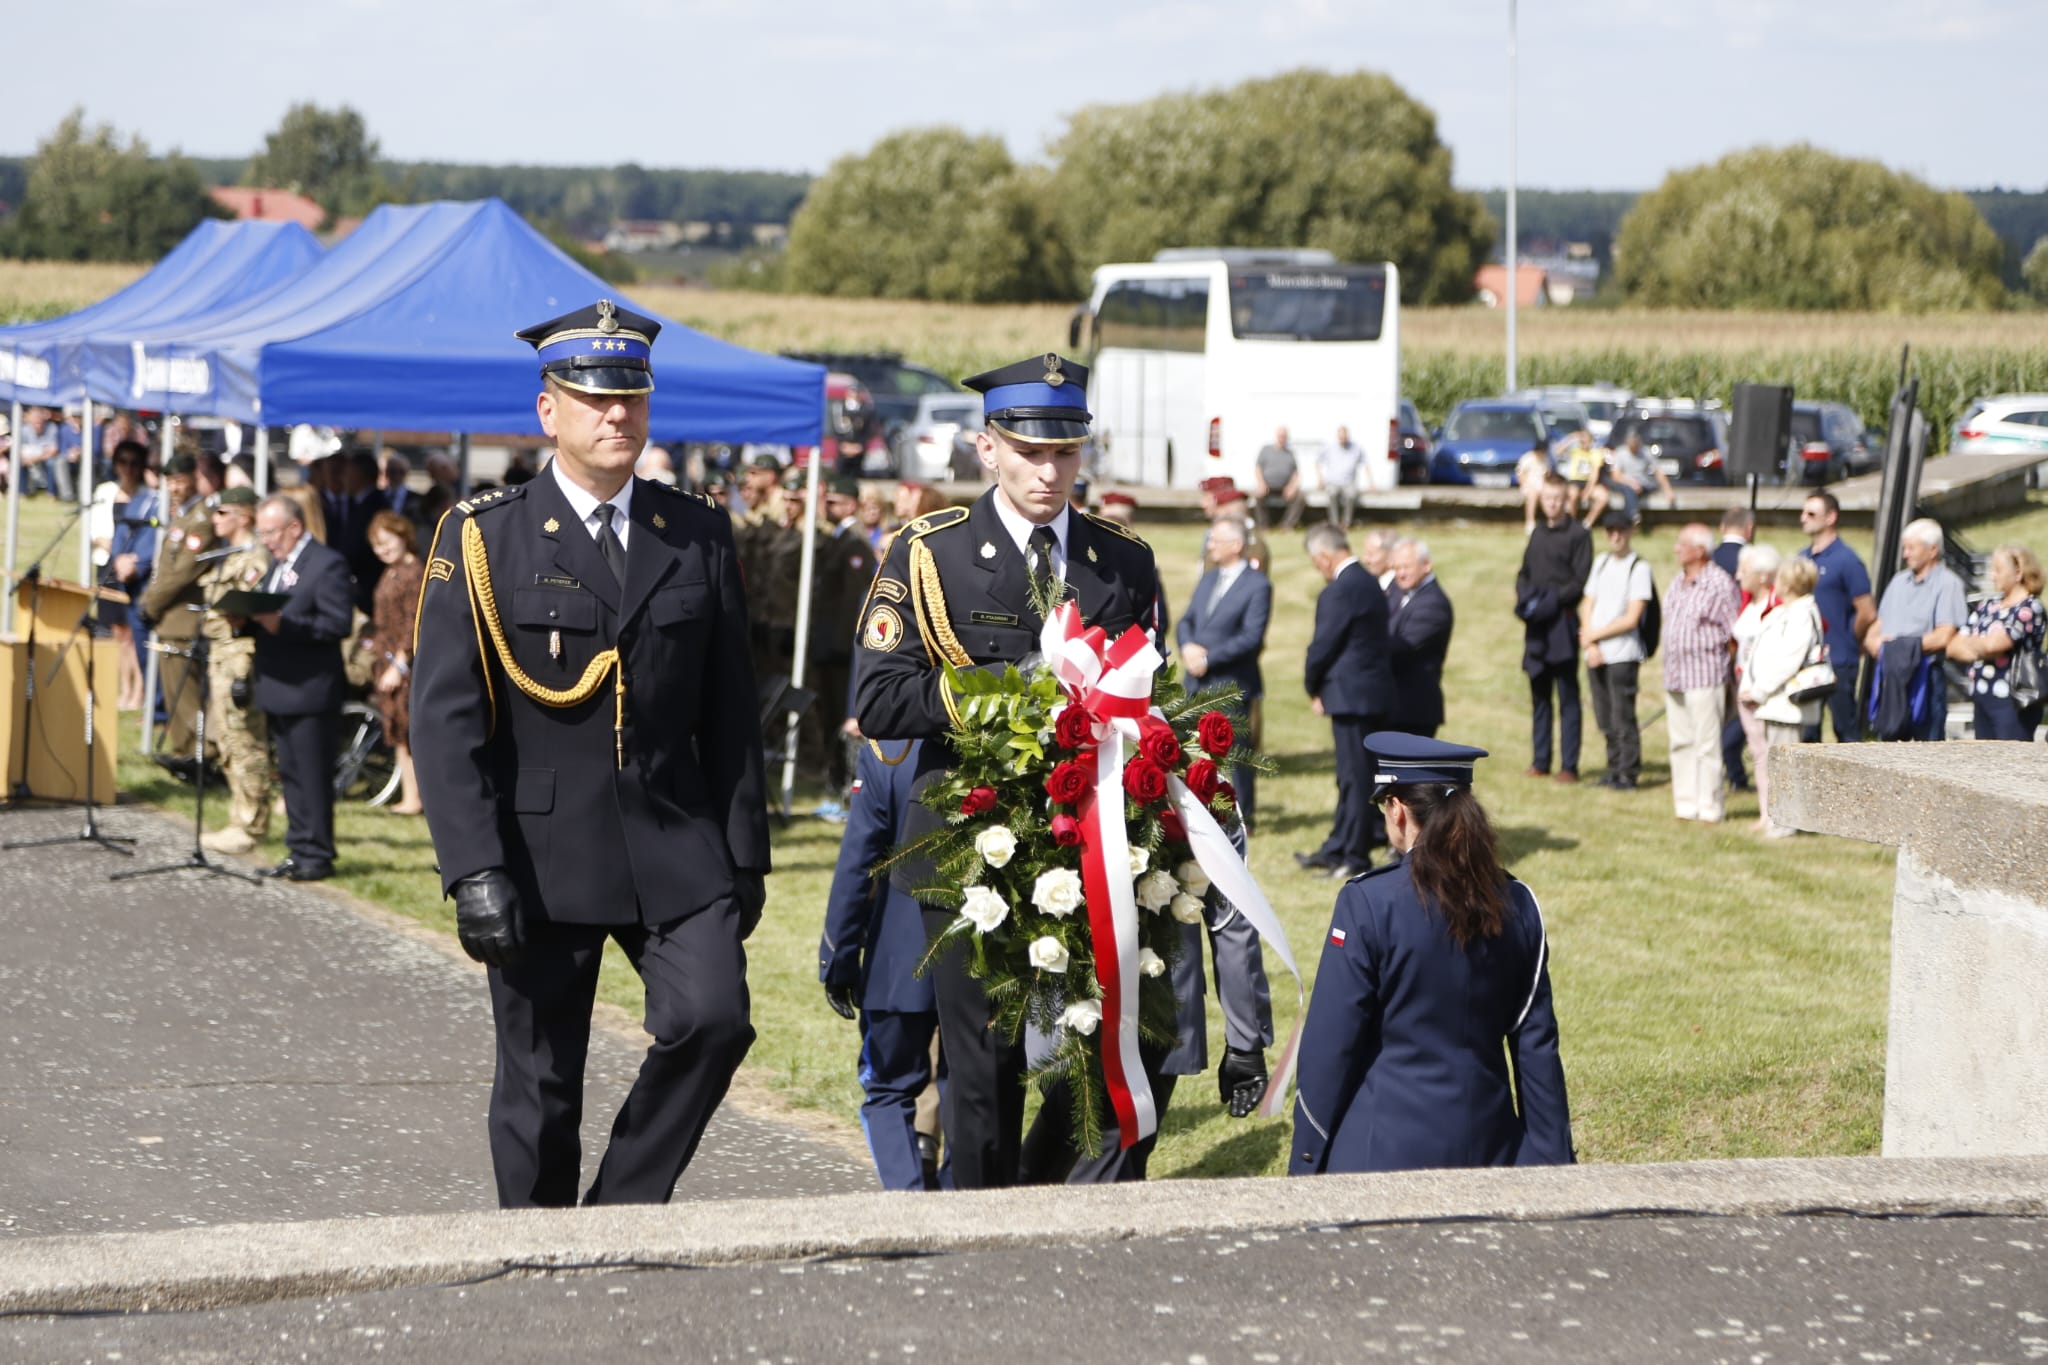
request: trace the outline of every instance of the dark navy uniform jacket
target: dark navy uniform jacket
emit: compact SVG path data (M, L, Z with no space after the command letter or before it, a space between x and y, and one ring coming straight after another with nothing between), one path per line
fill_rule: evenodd
M1405 858L1352 879L1339 893L1300 1044L1291 1174L1525 1164L1564 1164L1573 1161L1568 1109L1547 967L1547 946L1538 905L1526 886L1510 879L1503 933L1463 950L1454 942L1442 917L1420 904Z
M943 741L953 721L954 697L940 661L948 658L958 667L1014 664L1037 649L1042 620L1031 608L1027 562L993 507L998 491L991 487L969 509L944 509L909 522L891 544L863 608L860 647L856 652L856 712L862 733L885 742L914 738ZM1065 583L1087 626L1102 626L1111 639L1137 624L1159 637L1157 572L1151 550L1144 542L1110 521L1069 511ZM918 792L954 761L948 743L923 744L912 779ZM911 807L906 838L917 839L939 827L943 818L919 802ZM906 862L891 870L895 885L910 892L930 879L930 864Z
M828 899L820 951L820 981L858 989L861 1009L916 1013L936 1010L932 982L915 974L926 948L927 937L918 905L908 894L872 876L870 870L899 844L909 816L918 742L884 744L879 758L872 743L861 746L845 830Z
M258 710L275 715L313 715L339 711L346 698L346 673L340 644L352 625L352 580L344 555L307 535L292 569L296 577L275 632L253 628L254 660L251 701Z
M622 588L548 469L526 484L481 494L451 509L437 532L423 584L411 696L416 767L445 887L489 867L509 870L528 914L549 921L596 925L661 924L684 917L732 894L734 869L767 871L770 861L761 740L742 585L728 517L699 496L635 478ZM558 691L575 688L595 655L616 644L624 657L624 733L614 739L617 699L608 674L587 699L568 707L542 704L513 684L486 623L473 611L464 541L466 525L482 535L497 615L513 661L535 684Z
M1320 696L1326 716L1388 716L1396 706L1388 643L1388 605L1377 580L1358 561L1345 565L1317 598L1313 635L1306 654L1304 681L1308 696Z

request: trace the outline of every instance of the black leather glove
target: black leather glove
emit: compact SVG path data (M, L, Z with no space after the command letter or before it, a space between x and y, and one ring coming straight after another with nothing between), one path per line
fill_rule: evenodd
M524 941L518 893L506 870L493 868L465 877L457 882L454 889L459 942L471 959L499 969L513 964L523 956Z
M842 1018L850 1021L856 1018L855 993L854 988L826 982L824 986L825 996L830 1007Z
M1233 1119L1248 1117L1258 1105L1266 1089L1268 1074L1262 1052L1249 1052L1227 1047L1217 1072L1220 1099Z
M741 941L747 940L759 925L766 898L765 873L741 869L734 872L734 897L740 913L739 928Z

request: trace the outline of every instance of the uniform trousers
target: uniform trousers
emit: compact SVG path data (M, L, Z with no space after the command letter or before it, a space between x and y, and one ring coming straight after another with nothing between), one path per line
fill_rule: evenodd
M1724 812L1723 773L1719 739L1725 716L1726 688L1719 685L1666 693L1667 707L1666 722L1669 739L1674 807L1679 818L1715 822L1721 820Z
M333 828L334 769L338 716L330 711L307 715L270 715L270 728L277 752L278 770L287 814L286 848L292 861L307 870L331 870L335 859Z
M163 701L164 726L158 746L160 752L177 757L194 756L195 723L204 680L194 659L160 652L158 681ZM193 638L166 638L159 632L156 637L157 643L181 649L192 649L195 643ZM184 613L186 608L180 604L170 610Z
M939 1026L936 1011L863 1010L858 1017L861 1043L857 1074L865 1096L860 1112L863 1129L882 1187L891 1190L925 1190L939 1188L939 1182L926 1182L918 1141L918 1100L933 1077L933 1042Z
M1004 1040L992 1026L992 1010L984 986L969 974L969 950L957 939L930 967L948 1079L941 1096L942 1129L956 1189L1004 1188L1017 1183L1023 1120L1026 1063L1023 1039ZM958 915L952 908L925 906L922 912L928 937L936 938Z
M1158 1126L1153 1134L1127 1147L1120 1146L1120 1131L1112 1109L1101 1126L1102 1148L1098 1153L1077 1153L1072 1142L1073 1106L1072 1092L1064 1082L1048 1091L1024 1141L1021 1183L1075 1185L1138 1182L1147 1178L1149 1157L1157 1142L1178 1077L1159 1073L1165 1054L1149 1045L1141 1045L1141 1055L1149 1082Z
M219 754L230 792L229 827L238 828L259 841L267 837L270 817L271 779L266 714L247 705L237 705L232 697L238 668L246 679L248 660L229 658L217 644L209 672L206 718L210 746Z
M754 1038L737 906L729 897L685 918L657 926L530 923L525 956L511 967L488 971L498 1050L487 1126L501 1208L574 1206L580 1170L583 1082L595 992L606 938L615 939L645 985L644 1027L654 1040L612 1127L610 1141L584 1199L585 1204L666 1203Z

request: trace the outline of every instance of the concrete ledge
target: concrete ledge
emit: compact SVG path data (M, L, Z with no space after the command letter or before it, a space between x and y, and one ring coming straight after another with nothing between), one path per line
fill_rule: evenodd
M1411 1223L1453 1218L1535 1221L1652 1213L1755 1216L1850 1212L1873 1215L2048 1215L2048 1157L1965 1160L1795 1159L1433 1172L1295 1180L1174 1181L1104 1188L1046 1188L932 1196L881 1193L828 1198L223 1226L175 1232L0 1241L0 1311L192 1310L318 1295L439 1284L523 1268L574 1269L629 1262L695 1266L1212 1235L1354 1223Z
M1770 775L1771 816L1777 823L1911 850L1921 864L1962 888L1993 890L2048 905L2048 865L2036 856L2026 835L2048 821L2048 749L2015 741L1926 744L1788 745L1772 749Z

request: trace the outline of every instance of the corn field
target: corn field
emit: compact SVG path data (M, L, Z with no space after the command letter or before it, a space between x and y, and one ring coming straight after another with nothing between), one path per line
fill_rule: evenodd
M2048 391L2048 310L1916 316L1557 308L1524 311L1519 321L1520 380L1525 384L1613 382L1638 393L1729 400L1737 382L1790 383L1800 399L1847 402L1872 426L1883 423L1897 379L1901 346L1909 345L1937 450L1972 397L1995 392ZM796 296L643 284L626 289L635 301L706 333L761 350L888 350L958 377L1066 345L1070 305L972 305ZM1500 314L1481 307L1404 309L1404 388L1428 421L1437 422L1461 399L1496 394L1502 388L1504 323ZM0 322L47 317L82 308L133 280L142 266L0 261Z

